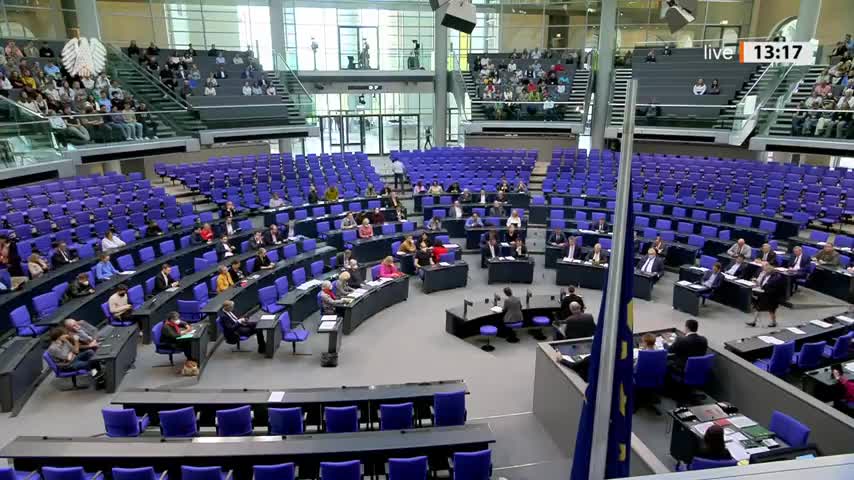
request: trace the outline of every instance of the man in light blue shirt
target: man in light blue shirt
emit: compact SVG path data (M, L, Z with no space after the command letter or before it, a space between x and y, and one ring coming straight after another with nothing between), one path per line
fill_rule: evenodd
M484 226L478 214L479 213L474 212L470 218L466 220L465 227L468 228L475 228Z
M120 274L115 268L110 261L110 258L108 254L102 253L99 257L100 261L96 264L95 271L95 276L98 281L102 281L109 280L112 276Z
M59 78L60 76L60 69L53 61L49 61L43 68L45 75L50 77Z

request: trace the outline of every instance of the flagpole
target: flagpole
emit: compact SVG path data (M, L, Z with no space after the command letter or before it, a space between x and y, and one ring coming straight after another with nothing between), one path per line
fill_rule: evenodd
M612 409L613 381L616 358L624 259L625 255L626 235L634 234L632 229L626 227L626 220L632 200L629 196L630 188L636 99L637 93L637 80L633 79L629 83L627 88L618 176L615 215L612 223L615 227L612 242L612 249L609 261L607 298L605 305L602 346L600 358L593 423L589 480L605 480L610 417Z

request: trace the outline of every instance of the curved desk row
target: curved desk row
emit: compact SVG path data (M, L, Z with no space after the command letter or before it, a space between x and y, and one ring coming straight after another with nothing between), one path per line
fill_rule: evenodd
M16 469L22 471L33 471L45 466L65 467L80 466L87 472L102 471L108 479L112 468L153 467L156 472L168 472L170 478L180 478L182 465L205 466L222 466L226 471L233 470L234 480L250 480L253 476L253 465L270 465L288 462L295 462L302 478L315 478L321 461L361 460L367 473L381 467L390 457L407 457L426 455L432 458L446 458L455 452L486 450L496 437L487 423L450 427L437 427L409 430L372 431L350 433L309 434L286 436L162 438L156 437L120 438L61 437L18 437L0 450L0 458L8 458Z
M475 300L473 305L468 307L463 306L446 309L446 321L445 328L446 332L463 339L480 335L480 327L487 325L499 326L503 325L503 313L494 311L491 297L483 300ZM523 321L523 328L536 326L531 322L535 316L546 316L553 321L560 310L560 297L556 295L532 295L529 299L522 299Z
M73 280L77 274L89 271L99 260L96 254L91 258L79 260L47 272L37 279L28 281L21 290L3 293L0 297L0 332L12 328L9 318L11 311L23 305L27 305L34 296L46 293L59 284ZM189 238L195 227L191 227L167 232L160 236L142 239L126 246L109 252L112 258L131 254L136 264L140 262L139 251L145 248L153 248L157 256L162 256L161 243L171 240L175 243L176 252L181 249L181 245L185 242L189 245ZM187 240L181 240L186 236Z
M151 329L155 324L164 319L166 313L177 309L177 300L187 298L191 298L193 286L206 281L217 274L219 266L228 265L234 261L239 261L243 264L248 259L256 255L256 251L247 251L219 261L217 264L182 278L179 287L168 289L153 296L145 301L141 307L133 310L132 316L140 321L143 329L143 344L151 343ZM267 252L277 251L280 259L285 258L284 249L290 242L274 248L269 248ZM299 247L302 242L296 242ZM214 332L210 332L213 336Z
M432 205L425 204L424 199L429 198L433 199L434 204L439 204L440 202L449 206L451 204L459 198L461 194L457 193L444 193L440 195L420 194L413 195L414 211L418 212ZM506 192L507 199L506 204L514 208L528 208L531 203L531 195L528 193ZM487 192L487 204L490 205L497 199L498 192ZM480 196L480 191L471 191L472 199L476 198L479 202ZM449 197L451 201L442 200L443 197Z
M413 222L396 222L385 226L393 225L396 233L390 234L376 234L372 237L345 241L340 231L330 232L327 241L341 250L345 249L349 245L353 255L360 263L372 262L381 260L388 256L395 256L391 248L393 243L404 240L406 236L411 235L416 242L423 232L432 240L438 235L448 235L445 230L432 231L419 229L415 230ZM340 245L335 244L340 241Z
M577 260L573 261L567 261L559 258L556 263L556 284L563 286L571 285L600 290L604 288L608 273L608 265ZM657 276L634 269L633 297L651 301L653 288L657 280Z
M358 211L377 208L382 208L386 200L384 197L376 197L372 198L362 197L347 199L342 199L335 202L320 202L312 204L294 205L285 206L277 208L265 208L257 210L256 213L262 214L264 218L264 224L269 225L276 223L281 224L281 214L287 214L288 220L294 219L299 220L310 217L316 217L324 215L336 215L348 211ZM280 216L278 220L276 216Z
M841 267L834 267L823 265L816 265L815 269L808 280L807 285L810 288L832 296L850 303L854 301L854 274Z
M92 295L72 299L63 304L48 317L39 319L35 324L41 326L55 326L67 318L83 319L97 325L103 320L104 314L101 308L101 304L107 302L117 286L124 284L130 287L142 284L146 280L158 275L163 264L168 263L177 267L179 272L185 272L190 271L196 257L201 257L204 252L213 250L213 245L202 244L167 255L158 257L151 261L136 267L132 274L128 275L120 274L95 285L95 291ZM254 231L247 231L234 237L237 240L249 238Z
M465 250L477 250L481 248L481 237L491 231L495 231L498 235L499 242L507 242L507 237L508 227L504 226L494 227L483 227L479 227L465 228L465 237L466 239ZM515 229L519 236L524 240L527 236L527 229L525 228Z
M771 358L774 345L763 340L762 337L771 337L783 342L795 341L796 350L800 350L801 346L805 343L815 342L833 339L845 334L854 327L854 323L850 322L846 312L834 315L830 315L820 320L828 326L820 326L808 321L791 328L796 328L804 333L796 333L787 328L777 329L760 335L728 341L724 343L726 349L749 361L753 361L760 358Z
M369 428L378 427L379 405L389 403L414 402L417 424L429 419L434 394L468 390L466 384L461 380L439 381L382 385L284 389L153 389L135 388L122 391L111 400L111 404L134 409L139 416L147 413L153 426L159 425L158 411L192 407L198 412L200 426L209 427L215 426L215 411L249 405L253 412L253 425L258 426L268 426L268 408L287 408L300 407L306 415L306 425L321 428L323 407L328 406L357 405L362 412L362 420L368 423Z
M409 276L405 275L394 279L374 280L362 287L367 291L359 296L349 295L344 299L352 299L345 305L337 306L336 310L339 316L343 317L343 334L349 334L370 317L391 306L407 300L409 291ZM374 282L382 282L377 284Z
M341 221L346 217L347 213L338 214L326 214L322 216L310 217L293 222L293 236L301 235L313 238L317 238L319 235L317 224L325 222L329 227L326 232L333 230L340 230ZM397 221L397 213L395 209L384 208L380 210L388 221ZM380 225L374 224L374 229ZM324 231L323 235L327 235Z
M471 216L476 211L481 218L496 217L496 215L490 215L489 212L493 204L491 203L462 203L461 206L465 217ZM451 203L446 205L441 205L425 206L422 213L424 221L428 221L436 215L433 211L440 210L445 213L439 218L449 218L450 210L453 206ZM509 206L502 204L504 214L498 216L503 224L515 209L521 218L526 219L526 209Z

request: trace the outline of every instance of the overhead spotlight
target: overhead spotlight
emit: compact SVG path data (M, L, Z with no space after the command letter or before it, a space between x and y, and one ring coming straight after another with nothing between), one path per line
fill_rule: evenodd
M474 6L470 0L430 0L430 4L433 11L438 11L442 18L441 23L443 26L469 34L473 31L476 25L476 11Z

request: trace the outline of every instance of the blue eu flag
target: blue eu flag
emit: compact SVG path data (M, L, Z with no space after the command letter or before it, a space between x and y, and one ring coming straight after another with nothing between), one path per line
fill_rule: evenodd
M626 233L625 239L621 294L619 308L617 345L610 418L606 467L606 478L619 478L629 476L629 467L631 428L631 415L633 411L633 320L632 291L634 275L634 257L633 218L632 209L628 208L626 222L622 227ZM596 390L599 377L600 355L602 347L605 305L608 294L608 286L606 281L599 312L589 365L588 377L589 381L577 436L570 480L588 480L592 442L594 412L596 401ZM629 199L633 198L629 189Z

